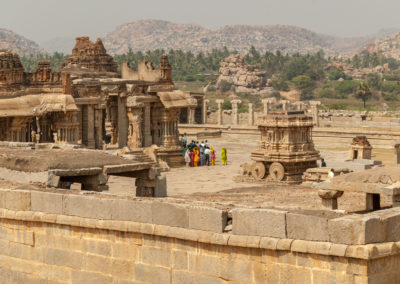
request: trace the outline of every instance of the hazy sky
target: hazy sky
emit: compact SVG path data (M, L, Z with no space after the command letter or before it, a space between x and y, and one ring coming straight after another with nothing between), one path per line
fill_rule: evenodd
M28 38L39 42L58 37L74 37L80 35L88 35L92 37L103 36L114 29L117 25L141 19L160 19L180 23L198 24L208 28L215 29L223 25L238 24L260 25L275 24L282 24L295 25L310 29L316 32L341 36L360 36L373 33L382 28L400 27L400 0L394 0L139 0L1 0L0 28L10 29Z

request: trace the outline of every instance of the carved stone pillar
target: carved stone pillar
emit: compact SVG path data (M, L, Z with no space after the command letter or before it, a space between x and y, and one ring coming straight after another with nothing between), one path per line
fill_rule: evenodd
M95 129L95 148L98 149L102 149L103 141L103 110L100 108L96 108L95 111L95 125L94 123Z
M222 106L222 105L224 101L225 100L219 99L217 101L216 99L217 106L218 104L217 122L218 125L222 125L223 123Z
M143 103L139 103L134 107L128 107L127 109L128 121L128 143L127 143L130 148L141 148L142 146L142 117L143 113L142 108L144 107Z
M254 104L250 103L248 105L248 112L249 118L248 116L249 121L248 122L250 126L253 126L254 124L254 112L253 105Z
M202 116L203 114L203 118L202 120L203 124L207 124L207 112L209 100L205 99L203 101L203 111Z
M119 96L118 99L118 146L121 148L127 145L128 135L128 121L127 112L126 101L126 97Z
M114 144L118 143L118 106L113 104L112 104L110 108L110 112L111 130L111 144Z
M231 101L232 107L232 124L235 125L239 125L239 116L238 105L241 104L241 100L233 100Z
M265 116L268 115L270 106L271 103L269 99L263 99L262 101L264 109L264 114Z
M148 147L152 145L151 126L151 107L150 103L145 103L144 106L144 147Z
M188 110L188 123L191 124L195 124L195 108L193 107L189 107Z
M288 111L289 106L290 102L291 101L286 100L282 100L279 102L281 102L283 110L286 111Z
M94 149L95 147L95 124L94 109L93 105L87 105L87 124L88 122L87 129L87 137L88 139L87 144L88 148ZM65 136L64 138L62 134L62 137L60 137L61 140L65 140Z
M395 158L394 156L395 160L395 165L399 165L400 163L400 140L397 140L394 144Z
M311 101L309 102L311 107L313 119L314 120L314 124L318 127L319 127L319 109L318 111L319 105L322 103L319 101Z

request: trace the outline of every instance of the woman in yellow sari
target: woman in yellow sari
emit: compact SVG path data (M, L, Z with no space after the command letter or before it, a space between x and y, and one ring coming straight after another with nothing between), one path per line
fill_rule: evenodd
M193 150L195 155L194 158L194 167L197 167L200 160L199 155L199 148L197 147L196 146Z
M215 164L215 157L216 159L215 151L212 147L211 150L211 158L212 166L216 165Z
M221 150L221 159L222 165L227 165L227 151L225 147L222 147Z

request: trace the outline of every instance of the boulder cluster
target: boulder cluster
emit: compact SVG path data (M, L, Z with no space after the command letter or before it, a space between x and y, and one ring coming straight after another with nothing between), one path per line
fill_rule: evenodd
M243 57L239 54L233 54L226 58L220 63L219 76L217 83L217 88L222 90L224 85L229 84L235 88L235 92L242 93L255 93L259 92L263 90L267 87L269 87L270 81L266 77L266 73L258 70L256 67L245 63Z

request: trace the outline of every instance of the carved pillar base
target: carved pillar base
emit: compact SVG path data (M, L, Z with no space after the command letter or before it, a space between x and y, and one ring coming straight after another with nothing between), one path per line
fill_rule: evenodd
M319 190L318 193L319 197L320 197L322 202L322 206L327 209L333 210L338 209L338 206L337 199L343 195L343 192L341 191L327 190Z

